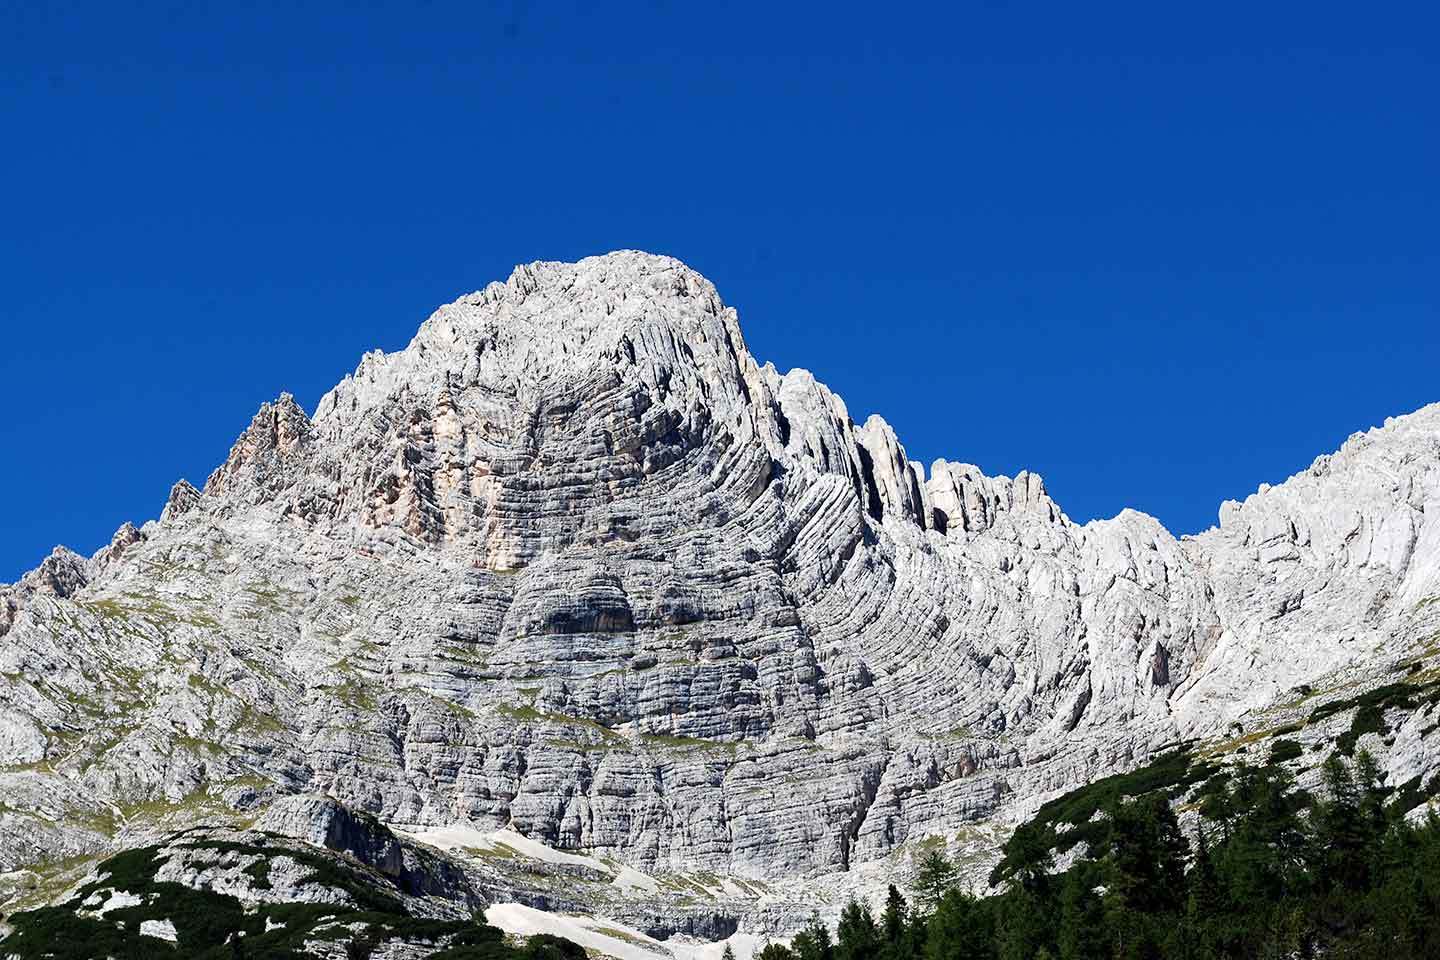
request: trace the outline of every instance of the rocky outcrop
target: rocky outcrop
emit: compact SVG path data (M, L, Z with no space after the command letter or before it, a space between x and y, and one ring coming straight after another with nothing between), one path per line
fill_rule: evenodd
M162 524L182 516L199 504L202 494L192 485L182 478L173 485L160 517Z
M374 817L354 811L330 798L302 795L281 798L269 807L255 824L261 831L301 840L311 844L348 855L387 878L408 896L435 897L463 903L472 910L483 906L484 901L458 867L447 860L404 842Z
M36 596L68 597L88 584L92 573L91 564L85 558L62 546L57 546L36 569L29 572L15 585L0 585L0 635L7 633L21 610Z
M471 897L416 894L397 885L393 879L348 856L254 830L202 827L171 835L104 861L77 876L50 911L13 913L4 925L4 947L11 956L141 955L147 948L182 956L259 955L343 958L357 956L420 958L436 954L448 946L503 939L499 930L482 930L475 920L480 903ZM460 868L427 853L462 878Z
M1018 818L1059 790L1129 766L1167 743L1244 728L1303 684L1322 692L1430 649L1440 593L1440 405L1357 436L1298 476L1223 508L1217 529L1179 540L1143 513L1076 525L1035 474L991 478L972 465L937 461L926 474L878 416L857 427L842 400L802 369L782 374L749 355L735 313L702 276L670 259L626 251L573 264L536 263L434 312L403 352L370 354L307 415L288 395L263 407L201 492L177 483L160 521L118 538L101 561L59 555L4 596L10 629L0 657L4 698L0 828L41 821L30 777L102 804L183 806L196 796L244 798L248 809L289 793L331 797L277 801L267 819L386 871L398 870L390 829L501 828L663 878L705 872L750 884L878 871L917 840ZM1409 748L1385 761L1410 776L1435 772ZM4 867L35 858L35 849L0 841ZM73 829L68 843L101 847L107 834Z
M144 540L147 535L127 521L114 534L110 543L88 559L62 546L55 547L50 555L35 569L26 574L18 583L11 585L0 584L0 637L7 633L22 608L37 596L63 599L71 597L118 563L128 548Z
M92 576L103 575L109 568L118 563L129 548L145 539L145 534L128 521L117 530L109 544L92 557L89 565Z
M24 579L35 592L62 598L70 596L88 584L91 572L90 565L84 558L63 547L57 546L39 567Z

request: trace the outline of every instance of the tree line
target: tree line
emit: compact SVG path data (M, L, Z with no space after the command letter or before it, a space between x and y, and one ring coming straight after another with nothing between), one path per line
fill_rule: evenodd
M1349 760L1337 751L1323 765L1324 796L1318 797L1298 788L1280 760L1294 757L1280 744L1267 764L1198 768L1173 754L1161 759L1162 771L1151 769L1093 785L1048 807L1051 812L1070 810L1074 823L1043 815L1018 828L1004 846L1004 857L990 879L995 892L979 897L959 887L956 867L936 848L924 856L909 900L893 884L878 917L869 905L854 899L843 908L834 937L817 916L787 945L764 946L758 960L1202 960L1210 958L1342 958L1400 960L1440 957L1440 820L1433 811L1417 823L1404 816L1434 791L1390 787L1368 753ZM1199 816L1193 844L1182 831L1171 799L1183 799ZM1127 797L1116 784L1148 782L1167 788ZM1057 855L1076 850L1062 869L1057 869Z

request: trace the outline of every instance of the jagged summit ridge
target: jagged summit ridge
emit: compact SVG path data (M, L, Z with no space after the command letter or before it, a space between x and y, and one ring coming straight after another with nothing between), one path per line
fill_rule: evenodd
M465 440L500 455L531 452L530 437L515 437L518 428L531 428L555 397L566 398L604 367L607 378L644 380L647 404L660 397L663 413L693 426L695 416L718 419L732 435L760 440L774 457L851 480L877 520L889 509L926 528L946 521L930 508L924 467L908 460L892 428L877 414L857 428L842 401L803 368L782 375L769 364L760 366L746 349L734 310L724 306L711 283L677 260L629 250L574 263L539 263L518 267L506 284L493 284L437 310L405 350L391 355L369 353L355 373L319 401L314 427L332 439L349 436L360 422L402 399L423 410L427 400L446 417L451 440L458 436L457 423L467 413L487 429L467 432ZM933 469L939 487L950 494L984 477L974 466L939 463ZM293 421L301 414L293 399L283 397L274 406ZM1027 483L1044 484L1036 475L1017 478L1023 501ZM971 509L986 513L978 491L972 491ZM1008 492L987 494L1010 503ZM253 447L250 431L239 446ZM496 406L515 408L502 417Z
M803 369L783 374L750 356L735 313L704 278L674 259L625 251L569 264L536 263L434 312L404 351L370 354L307 415L288 395L263 406L201 490L177 483L159 521L119 536L104 559L59 555L0 599L4 699L0 703L0 852L6 865L121 842L141 824L98 827L113 806L195 798L251 810L285 794L325 794L399 828L500 828L658 873L704 869L750 878L814 876L883 860L910 841L1027 810L1062 788L1127 766L1165 743L1220 731L1353 664L1397 659L1426 637L1440 584L1440 406L1360 436L1290 480L1222 509L1219 527L1182 541L1140 512L1075 525L1032 473L993 478L965 463L914 464L883 418L855 425L843 401Z
M787 467L840 475L854 485L877 520L886 509L900 511L925 527L932 522L918 470L912 472L892 429L876 416L857 429L841 401L803 370L784 376L758 365L746 348L735 315L706 279L673 259L625 252L569 264L541 263L518 268L506 284L496 284L435 311L406 349L392 355L368 354L360 367L320 401L312 424L288 397L264 408L206 489L220 493L253 464L266 485L281 476L297 485L285 507L317 522L353 519L373 528L393 525L432 543L466 542L491 566L524 561L528 548L494 528L511 477L565 461L598 444L595 479L622 485L664 470L686 452L722 445L755 452ZM586 420L584 437L566 431L570 419ZM309 461L312 469L289 470L277 469L281 463ZM576 476L555 479L573 489Z

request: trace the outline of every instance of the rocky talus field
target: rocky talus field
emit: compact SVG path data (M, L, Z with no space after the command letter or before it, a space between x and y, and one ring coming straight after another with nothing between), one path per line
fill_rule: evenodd
M623 960L718 958L724 940L740 954L846 899L909 883L919 854L942 844L980 889L1012 827L1067 790L1141 765L1180 742L1220 764L1281 733L1306 748L1288 764L1304 784L1321 756L1308 747L1348 736L1376 756L1392 784L1440 781L1440 403L1358 434L1290 479L1219 507L1218 527L1181 539L1141 512L1076 525L1033 473L991 477L965 462L913 463L883 418L854 423L843 401L803 369L782 373L748 353L736 313L705 278L674 259L622 251L573 263L535 263L435 311L403 352L371 353L308 414L288 394L264 405L205 484L157 491L158 519L124 527L92 558L59 548L0 596L0 895L6 917L43 906L160 944L183 942L193 921L166 911L231 909L254 937L287 937L310 955L341 957L345 925L389 916L374 957L425 957L479 912L510 933L554 932Z

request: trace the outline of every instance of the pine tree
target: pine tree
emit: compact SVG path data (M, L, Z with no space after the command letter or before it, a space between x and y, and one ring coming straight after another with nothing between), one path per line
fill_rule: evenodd
M795 960L795 955L789 947L779 943L770 942L765 944L757 954L757 960Z
M1368 751L1362 749L1357 756L1355 764L1355 776L1358 793L1358 807L1360 820L1366 846L1372 852L1378 849L1379 841L1389 827L1389 820L1385 808L1386 797L1390 792L1384 783L1385 775Z
M792 938L792 948L798 960L834 960L834 949L828 929L820 919L818 913L812 913L809 924Z
M951 889L944 896L925 924L926 929L923 956L928 960L990 960L995 956L993 898L983 901L958 889Z
M939 903L946 893L955 883L956 869L940 848L930 848L921 858L915 883L915 895L917 901L926 913L933 913Z
M1181 958L1197 958L1214 956L1220 954L1216 922L1223 910L1222 893L1210 849L1210 842L1206 831L1202 825L1198 830L1197 845L1191 868L1186 876L1186 899L1184 916L1176 933L1177 949L1170 952Z
M911 960L913 942L909 935L907 903L893 883L888 889L885 909L880 924L883 943L883 956L888 960Z
M368 960L373 954L377 945L377 940L368 925L361 933L353 937L345 943L344 948L347 960ZM238 936L235 942L239 942Z
M1301 799L1290 792L1293 780L1282 767L1241 767L1236 773L1232 790L1232 804L1238 812L1230 835L1216 851L1215 861L1231 901L1240 904L1274 904L1289 896L1301 893L1307 881L1304 869L1309 843L1296 812Z
M733 949L730 943L726 942L725 946L722 952L721 960L736 960Z
M997 867L991 876L991 884L997 883L1001 879L1013 879L1028 892L1039 895L1044 894L1049 883L1050 870L1053 865L1053 849L1056 843L1054 829L1047 825L1032 822L1018 826L1004 847L1005 859L1004 863L1008 864L1008 872Z
M1162 796L1143 800L1126 801L1110 805L1106 812L1108 828L1102 847L1105 852L1107 899L1120 908L1146 914L1173 912L1179 907L1183 893L1184 860L1188 847L1166 798Z
M1040 895L1031 892L1022 885L1016 885L1000 898L997 926L997 943L999 960L1033 960L1036 953L1050 941L1048 918L1049 914Z
M842 910L837 929L835 956L836 960L876 960L879 955L882 941L881 936L868 905L852 898Z
M1105 930L1104 914L1099 896L1095 893L1093 871L1089 864L1081 864L1069 871L1061 887L1060 916L1057 944L1061 960L1088 960L1106 955L1108 942Z
M1205 830L1202 825L1197 832L1197 846L1192 866L1187 876L1187 912L1198 918L1209 918L1220 911L1220 895L1219 884L1211 854L1209 840Z

